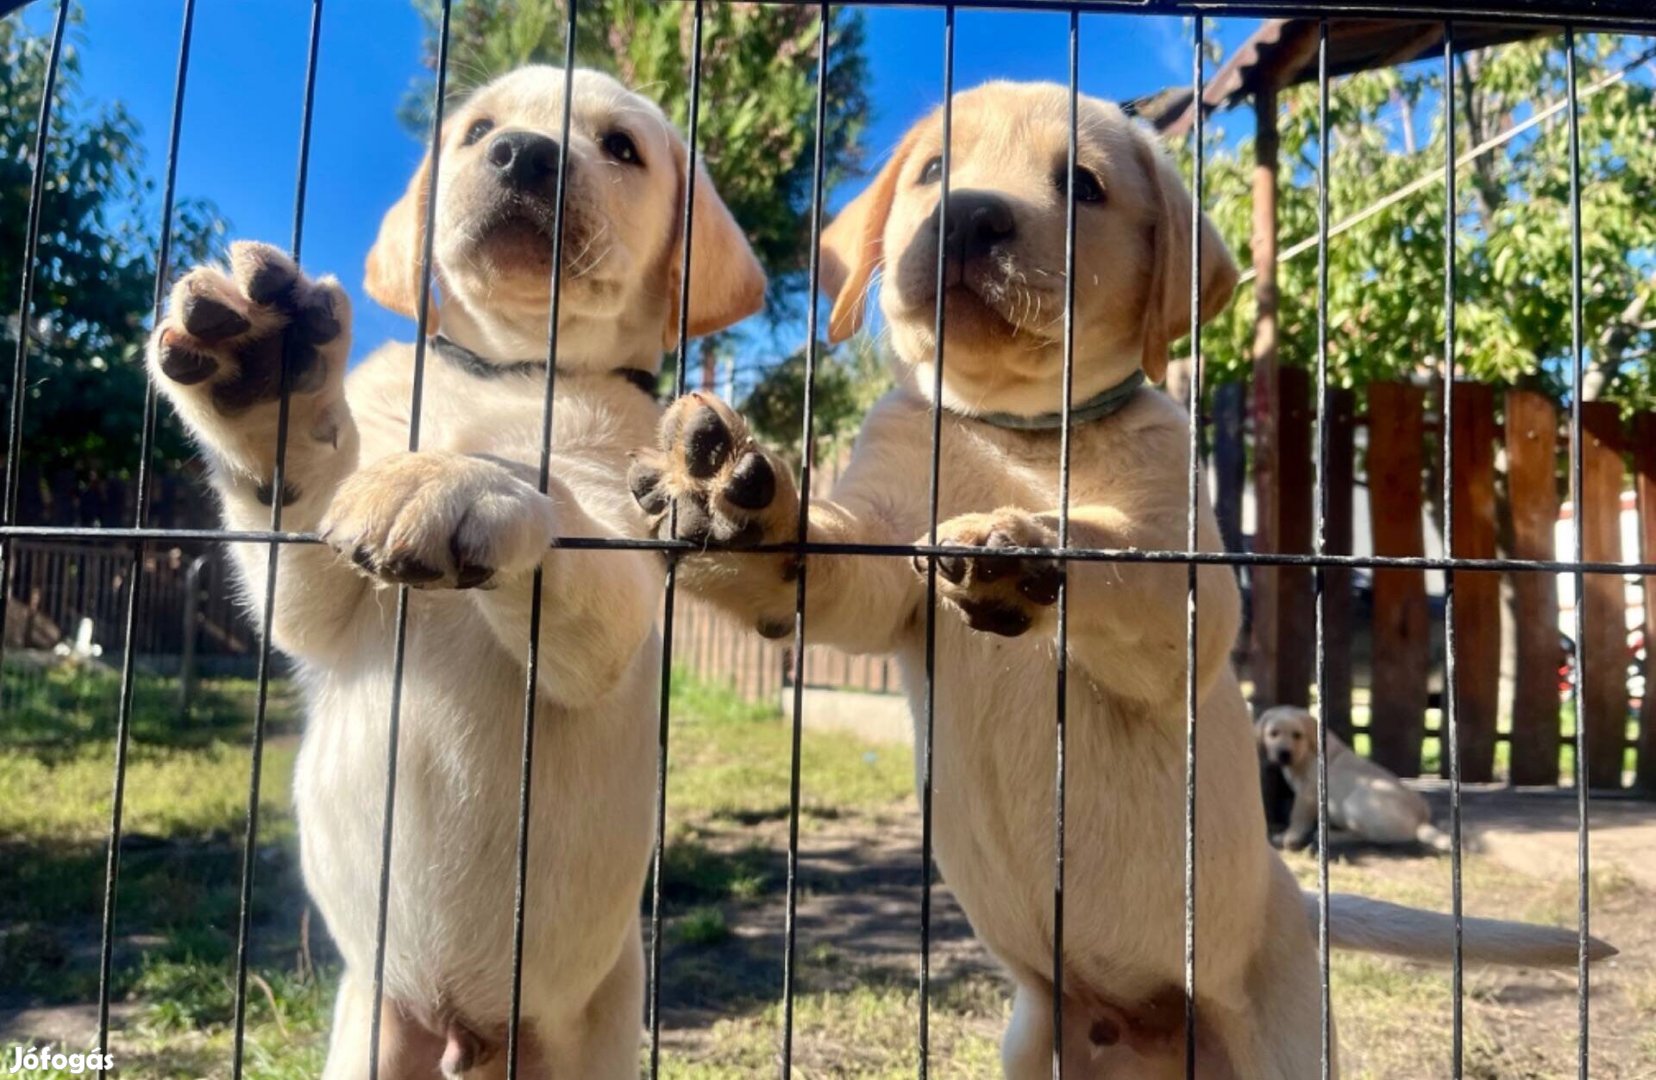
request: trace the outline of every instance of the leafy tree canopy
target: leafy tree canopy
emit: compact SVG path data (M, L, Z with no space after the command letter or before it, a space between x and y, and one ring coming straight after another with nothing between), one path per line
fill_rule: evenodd
M1456 204L1457 374L1499 385L1527 385L1563 399L1571 378L1571 226L1567 112L1560 110L1459 167ZM1647 41L1589 35L1578 42L1587 396L1614 398L1633 408L1656 403L1649 355L1656 342L1656 214L1656 114ZM1440 179L1396 201L1329 242L1329 313L1330 378L1342 386L1409 376L1441 363L1444 307L1444 188ZM1330 223L1336 225L1424 177L1443 174L1445 140L1441 62L1430 62L1339 79L1330 90ZM1458 63L1454 109L1457 155L1464 156L1566 99L1566 59L1560 38L1545 39L1465 54ZM1280 249L1317 235L1317 87L1313 83L1287 91L1280 99ZM1249 138L1208 154L1204 187L1210 210L1243 266L1250 265L1254 141ZM1283 363L1314 365L1317 327L1317 255L1314 247L1278 265ZM1216 380L1246 376L1257 304L1252 287L1244 284L1228 312L1204 334L1204 355Z
M47 149L48 164L31 313L22 464L45 479L69 469L82 480L130 474L137 464L146 393L141 353L155 302L159 201L156 182L146 171L140 127L120 103L88 103L80 89L78 49L66 40L60 66ZM19 298L38 114L50 44L48 36L29 33L18 19L0 20L0 295L9 306ZM226 227L209 201L179 199L175 211L171 266L185 267L212 257L221 249ZM12 362L20 328L17 309L8 306L0 325L0 351L6 375L0 379L0 406L9 416ZM156 450L162 462L174 465L191 455L178 424L162 409Z

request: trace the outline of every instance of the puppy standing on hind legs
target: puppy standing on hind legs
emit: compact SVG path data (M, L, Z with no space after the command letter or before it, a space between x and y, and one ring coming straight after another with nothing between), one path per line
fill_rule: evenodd
M426 202L435 199L433 278L419 452L409 454L413 347L388 344L346 375L350 311L332 279L309 280L275 248L235 244L229 273L200 267L182 279L148 353L153 376L200 444L229 529L264 530L272 498L284 499L284 529L318 532L327 543L284 545L274 592L272 641L295 661L308 715L294 782L305 880L345 961L324 1078L358 1080L369 1074L395 611L386 587L410 585L378 1055L380 1080L502 1076L509 1011L525 670L534 570L542 571L540 652L522 975L522 1072L526 1080L637 1077L644 968L637 911L652 839L660 560L649 552L552 549L554 537L631 538L648 530L623 486L628 450L654 432L661 410L647 391L677 330L685 190L695 199L689 332L709 333L751 314L762 303L764 278L739 229L658 108L599 73L575 72L568 145L560 145L564 72L528 67L484 87L451 114L440 137L441 183L433 193L429 160L387 216L367 265L369 294L404 315L418 310ZM556 419L548 493L538 491L556 175L568 156L564 229L573 253L562 270ZM255 609L266 593L264 545L233 544L242 587ZM271 490L283 367L291 394L285 490Z
M858 329L869 284L883 266L880 301L899 368L898 386L868 412L850 461L827 499L811 499L805 538L814 544L909 545L928 537L933 373L939 256L946 290L938 541L973 553L939 556L932 759L936 860L977 933L1017 982L1017 1003L1002 1045L1004 1071L1017 1080L1049 1077L1053 1047L1053 608L1062 574L1070 597L1063 1046L1071 1079L1185 1076L1183 865L1185 821L1186 569L1176 564L1052 560L1007 555L1004 549L1056 547L1063 390L1064 259L1068 193L1076 200L1070 543L1078 548L1180 550L1186 545L1188 418L1169 398L1138 384L1164 375L1170 343L1189 330L1192 202L1164 152L1112 104L1082 97L1076 169L1069 169L1069 93L1061 86L993 83L955 97L947 233L940 236L941 112L908 132L887 167L823 232L823 284L834 300L829 336L839 341ZM1265 841L1250 713L1228 659L1241 608L1230 570L1204 563L1197 572L1196 1074L1207 1079L1302 1080L1319 1074L1319 978L1312 919L1317 907ZM799 500L791 474L725 403L701 393L675 403L628 476L633 494L664 535L675 507L680 537L732 545L797 542ZM883 557L811 555L806 617L813 643L897 657L918 725L924 716L926 564ZM770 636L788 632L796 594L792 556L708 552L683 559L679 581ZM1446 960L1450 918L1336 895L1329 935L1335 945ZM1468 959L1573 964L1571 933L1467 919ZM1227 302L1238 273L1216 232L1202 219L1201 318L1212 318ZM1222 550L1211 507L1203 499L1196 522L1200 550Z

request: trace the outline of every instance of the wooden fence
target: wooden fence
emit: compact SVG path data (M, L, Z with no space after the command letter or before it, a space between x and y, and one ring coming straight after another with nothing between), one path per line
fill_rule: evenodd
M1583 490L1580 508L1562 504L1567 489L1569 438L1557 405L1539 393L1458 382L1453 397L1453 552L1464 558L1570 559L1571 551L1557 540L1581 513L1585 560L1634 563L1656 551L1656 415L1640 415L1625 423L1614 403L1583 403ZM1462 776L1469 781L1497 780L1498 743L1509 742L1507 778L1518 784L1558 785L1561 744L1569 742L1561 674L1567 662L1569 611L1561 621L1560 574L1529 570L1508 573L1456 572L1457 708ZM1354 491L1366 480L1372 549L1377 556L1425 555L1429 519L1441 523L1442 426L1422 385L1381 382L1366 388L1363 416L1351 391L1330 391L1329 552L1351 553ZM1643 631L1626 623L1654 586L1616 574L1587 574L1584 588L1586 769L1590 787L1613 790L1627 785L1626 757L1634 753L1633 785L1656 790L1656 719L1648 692L1638 701L1631 693L1632 638L1649 635L1650 604L1645 603ZM1422 772L1433 679L1441 678L1443 660L1425 571L1386 569L1372 573L1367 733L1372 757L1401 776ZM1314 608L1311 576L1305 569L1271 569L1251 574L1255 613L1244 661L1255 687L1256 706L1309 701L1314 689L1306 639ZM1285 403L1272 420L1279 427L1270 498L1276 537L1262 537L1261 551L1304 552L1311 545L1308 522L1313 500L1310 442L1315 422L1306 373L1283 368L1278 389ZM1330 724L1346 736L1354 732L1352 659L1361 622L1348 572L1329 573L1326 628ZM1637 491L1638 550L1623 550L1624 491ZM1501 724L1501 660L1508 645L1514 658L1510 724ZM1353 471L1359 449L1365 450L1363 477ZM1216 459L1237 454L1236 448L1216 447ZM1221 441L1229 430L1222 420L1213 428ZM1512 618L1502 618L1507 595Z

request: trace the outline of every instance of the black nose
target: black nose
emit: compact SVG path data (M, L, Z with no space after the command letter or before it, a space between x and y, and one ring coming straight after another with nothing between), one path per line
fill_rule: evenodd
M1015 217L1011 206L1004 198L991 193L967 190L950 193L947 203L947 233L945 244L950 257L961 261L989 254L997 245L1013 238L1016 232Z
M1291 751L1287 749L1282 749L1277 752L1276 756L1279 763L1283 765L1287 765L1291 763L1292 759Z
M553 139L537 133L524 131L506 131L494 137L487 146L486 157L506 186L516 190L531 190L545 187L557 173L560 156L560 144Z

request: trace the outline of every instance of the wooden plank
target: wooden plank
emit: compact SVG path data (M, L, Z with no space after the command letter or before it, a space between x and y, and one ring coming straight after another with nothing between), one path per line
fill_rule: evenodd
M1305 368L1283 368L1279 370L1279 486L1276 493L1278 518L1278 551L1297 554L1311 554L1314 519L1312 376ZM1276 675L1277 703L1308 706L1315 673L1315 605L1313 575L1309 567L1281 567L1275 575L1277 622Z
M1256 128L1252 216L1252 247L1256 307L1252 364L1252 397L1255 522L1253 549L1258 552L1280 552L1278 493L1281 487L1279 428L1280 407L1278 354L1277 217L1278 144L1276 94L1264 86L1254 96ZM1278 627L1283 616L1276 604L1278 569L1256 565L1250 569L1251 627L1249 666L1256 711L1282 701L1277 683Z
M1510 759L1510 782L1520 785L1557 785L1559 779L1560 698L1557 676L1563 660L1559 631L1558 576L1552 572L1518 571L1510 575L1514 595L1515 671ZM1507 461L1507 488L1512 528L1511 554L1514 559L1549 560L1555 559L1555 527L1559 513L1558 409L1548 397L1533 391L1513 389L1505 395L1505 446Z
M1324 570L1325 670L1328 697L1323 706L1331 729L1349 742L1352 731L1353 644L1356 611L1353 570L1341 567L1331 567ZM1328 390L1324 412L1329 424L1328 454L1325 463L1325 478L1328 494L1327 518L1325 524L1326 551L1333 554L1351 554L1353 550L1353 497L1355 485L1355 395L1350 389L1336 388Z
M1589 788L1620 788L1628 704L1626 679L1625 586L1622 576L1613 574L1586 574L1583 601L1585 659L1579 666L1588 745L1587 766ZM1624 482L1619 407L1611 402L1582 402L1583 491L1582 496L1583 557L1588 561L1620 562L1620 497Z
M1454 575L1457 691L1456 698L1462 780L1484 783L1494 779L1501 657L1500 574L1461 570ZM1456 381L1452 404L1454 466L1451 480L1454 506L1452 557L1489 558L1496 556L1495 485L1495 399L1493 389L1484 383ZM1442 755L1441 774L1449 776L1448 753Z
M1419 775L1428 691L1429 615L1424 572L1412 570L1378 569L1373 574L1373 646L1370 730L1372 758L1399 776ZM1423 556L1423 463L1424 390L1410 384L1379 382L1369 386L1369 422L1368 473L1373 551L1382 556Z
M1652 693L1656 669L1650 659L1656 640L1656 576L1647 576L1643 582L1644 639L1646 652L1645 670L1645 690L1641 707L1636 765L1636 787L1647 793L1656 792L1656 694ZM1656 413L1641 413L1634 417L1632 427L1634 464L1641 543L1640 562L1656 562Z

